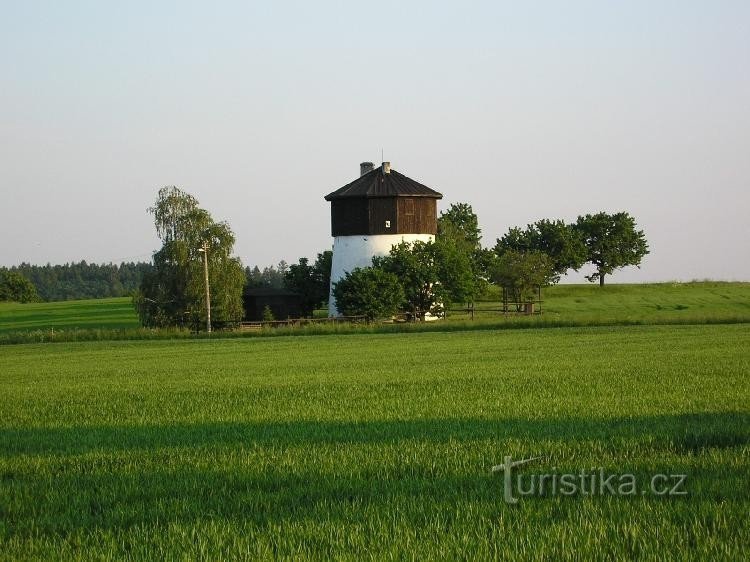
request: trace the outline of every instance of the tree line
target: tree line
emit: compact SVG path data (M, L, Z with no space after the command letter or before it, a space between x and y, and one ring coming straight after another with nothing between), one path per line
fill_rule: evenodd
M33 265L26 263L8 268L0 268L0 275L3 280L9 275L19 284L18 275L30 282L36 293L36 300L55 301L129 296L138 288L144 273L150 270L152 264L145 262L123 262L119 264L98 264L81 261L59 265ZM18 298L11 298L7 292L0 294L0 300L18 300ZM1 297L6 293L6 298Z
M152 269L152 262L130 262L98 264L83 261L52 265L33 265L25 262L13 267L0 267L0 301L30 302L43 301L62 301L130 296L140 287L144 274ZM276 266L267 266L262 269L257 266L244 268L247 288L263 287L281 289L287 287L286 276L290 266L283 260Z

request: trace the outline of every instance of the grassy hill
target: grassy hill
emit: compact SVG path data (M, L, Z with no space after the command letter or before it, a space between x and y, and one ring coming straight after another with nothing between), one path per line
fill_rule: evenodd
M698 322L701 318L730 318L741 316L750 320L750 283L712 282L692 282L688 283L627 284L614 284L601 287L592 284L580 285L558 285L545 288L542 295L542 309L544 314L562 318L597 320L630 319L634 320L695 318ZM479 303L484 308L495 306L488 303Z

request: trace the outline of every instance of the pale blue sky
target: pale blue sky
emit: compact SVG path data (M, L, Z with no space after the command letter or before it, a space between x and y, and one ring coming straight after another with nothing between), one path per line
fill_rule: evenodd
M158 245L147 209L162 185L175 184L194 194L216 219L228 220L238 236L236 250L246 264L268 264L314 254L330 246L329 209L322 196L357 177L360 160L379 161L381 148L396 169L444 193L442 208L455 201L469 201L478 212L488 246L510 227L546 217L573 220L579 213L628 210L646 232L652 251L640 270L631 268L614 275L613 282L705 278L750 280L750 1L511 2L265 2L0 2L0 264L146 259Z

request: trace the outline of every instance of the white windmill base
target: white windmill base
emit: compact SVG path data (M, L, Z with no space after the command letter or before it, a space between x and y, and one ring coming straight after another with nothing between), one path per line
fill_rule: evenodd
M413 242L418 241L427 242L434 241L434 234L382 234L380 235L366 235L338 236L334 238L331 275L331 283L329 291L329 317L341 316L336 307L333 291L334 284L344 277L347 272L351 272L356 268L364 268L372 265L372 258L376 256L383 256L388 254L393 246L403 242ZM428 314L427 320L434 320L438 318Z

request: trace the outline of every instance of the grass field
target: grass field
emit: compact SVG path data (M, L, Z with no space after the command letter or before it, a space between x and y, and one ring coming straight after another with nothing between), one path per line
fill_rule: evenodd
M614 319L647 321L651 320L693 318L697 321L706 318L729 318L742 316L750 320L750 283L706 282L686 283L616 284L601 287L594 285L557 285L543 289L542 311L545 315L560 318L610 321ZM496 303L483 302L477 304L477 308L498 308Z
M746 558L750 543L750 328L740 325L650 326L235 339L209 341L103 342L6 346L0 349L0 558L254 559L258 558L377 559L669 559L738 560ZM490 470L508 454L516 458L543 455L523 472L575 472L596 467L637 476L639 484L657 473L687 474L685 497L575 495L521 498L515 506L503 502L504 479Z
M499 302L477 302L476 324L487 323L493 327L505 324L541 324L594 325L620 323L654 323L750 322L750 283L699 282L695 283L671 283L628 285L609 285L602 288L592 285L558 285L544 290L543 315L532 318L503 317L486 309L499 309ZM138 320L129 298L109 299L26 304L0 303L0 344L4 335L21 332L39 332L39 340L49 341L52 330L62 331L104 329L133 330L138 327ZM468 316L461 313L450 313L447 324L460 329ZM107 334L94 334L90 339L105 339ZM143 334L129 333L127 337L138 338Z
M119 298L98 299L20 304L16 303L0 303L0 333L18 330L40 330L82 328L134 328L139 326L137 315L129 297Z

